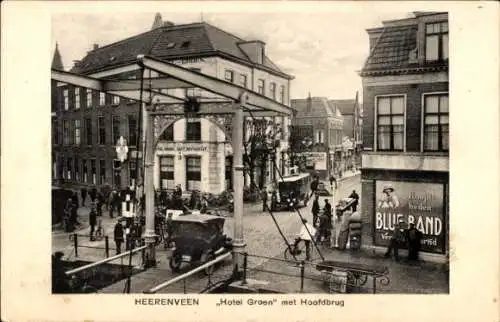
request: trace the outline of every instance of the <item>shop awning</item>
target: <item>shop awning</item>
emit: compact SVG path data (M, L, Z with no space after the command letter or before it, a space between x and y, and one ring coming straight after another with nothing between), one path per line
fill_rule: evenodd
M244 92L246 97L245 111L255 116L265 116L292 115L294 110L290 107L250 90L229 82L184 68L175 64L140 55L136 61L127 66L122 66L90 75L82 75L53 69L51 75L52 80L115 95L149 104L172 104L184 102L184 98L171 95L161 92L160 89L200 88L237 103ZM141 100L141 79L110 79L109 77L120 73L134 71L144 68L143 76L147 76L147 70L156 71L161 77L149 78L143 78L143 91ZM232 108L220 111L216 108L204 109L202 101L200 114L205 113L209 114L230 113Z

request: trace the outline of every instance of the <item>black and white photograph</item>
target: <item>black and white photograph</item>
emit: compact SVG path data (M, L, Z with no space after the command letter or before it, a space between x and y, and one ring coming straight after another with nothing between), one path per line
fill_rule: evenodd
M296 321L363 320L473 321L500 312L498 269L500 166L498 141L500 120L498 60L500 11L494 2L310 1L164 1L148 2L115 1L33 2L3 4L2 21L2 214L1 218L2 320L85 321Z
M360 23L340 13L317 15L325 23L307 28L300 24L301 14L179 14L160 12L148 15L118 17L106 15L59 15L52 18L54 50L51 69L52 119L52 280L54 293L433 293L449 293L449 196L449 21L447 12L417 11L400 13L383 10ZM361 42L329 46L330 37L349 39L353 34ZM335 34L323 34L324 28L335 28Z

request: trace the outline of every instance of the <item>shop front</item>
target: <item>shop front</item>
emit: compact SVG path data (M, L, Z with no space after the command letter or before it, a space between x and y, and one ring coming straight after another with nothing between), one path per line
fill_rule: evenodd
M196 143L174 142L159 142L157 146L155 154L156 158L155 167L155 189L173 189L179 184L183 191L199 190L199 191L217 194L225 190L227 185L230 184L232 179L226 178L230 172L227 171L232 167L226 163L231 162L231 157L226 155L224 145L224 143Z

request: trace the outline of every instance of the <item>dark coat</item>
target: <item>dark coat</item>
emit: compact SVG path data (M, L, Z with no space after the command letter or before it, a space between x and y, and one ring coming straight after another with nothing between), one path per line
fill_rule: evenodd
M332 215L332 209L330 204L328 202L326 205L325 203L324 209L325 215L329 216L330 218Z
M405 236L408 243L411 247L417 250L420 249L421 245L421 242L422 234L419 230L415 229L417 228L407 229Z
M316 179L312 181L310 185L310 189L313 191L317 190L319 183L320 182Z
M318 200L315 199L313 202L312 206L312 210L311 210L313 214L318 214L320 209L320 208Z
M89 225L94 226L97 224L97 213L95 211L91 210L89 214Z
M122 224L119 222L115 225L114 230L114 240L119 240L123 241L124 239L124 230Z

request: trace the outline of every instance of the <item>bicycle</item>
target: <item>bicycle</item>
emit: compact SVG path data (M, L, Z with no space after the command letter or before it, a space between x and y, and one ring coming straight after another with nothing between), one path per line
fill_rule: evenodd
M294 241L288 244L284 252L284 256L285 260L290 260L305 261L306 259L306 248L305 241L303 240L298 237L296 237ZM311 256L312 254L312 249L313 245L311 240L310 248Z

